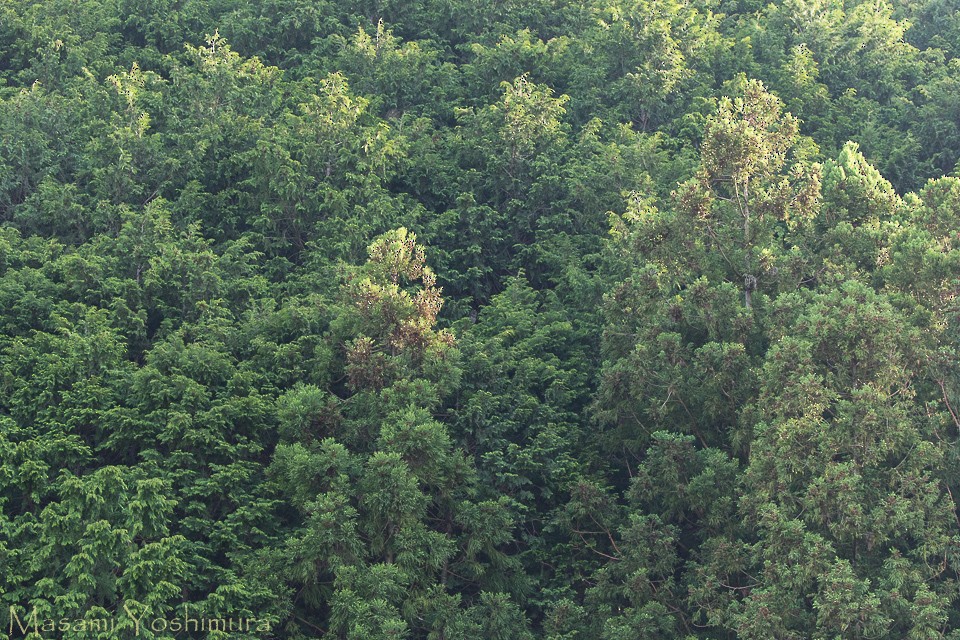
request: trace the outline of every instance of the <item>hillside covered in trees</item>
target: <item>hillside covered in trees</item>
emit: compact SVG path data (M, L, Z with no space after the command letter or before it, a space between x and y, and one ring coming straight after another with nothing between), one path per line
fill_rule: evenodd
M202 638L390 640L959 639L960 627L960 6L956 0L377 0L7 0L0 5L0 609L0 638L26 638L33 614L45 639ZM247 628L175 628L171 620L255 619Z

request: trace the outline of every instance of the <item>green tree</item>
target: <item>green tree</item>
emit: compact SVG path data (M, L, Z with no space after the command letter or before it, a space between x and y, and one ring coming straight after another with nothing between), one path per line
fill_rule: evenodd
M496 492L481 492L475 467L448 434L446 426L431 415L457 386L461 375L452 332L435 327L442 300L432 270L425 263L425 252L414 234L402 228L380 236L369 246L366 264L346 271L337 318L331 325L329 337L337 351L334 382L329 391L303 386L284 397L284 431L291 440L278 444L272 469L278 486L304 518L287 542L305 568L293 570L294 582L304 587L294 605L311 624L353 637L388 637L440 633L470 611L436 619L429 612L446 606L447 592L481 593L521 588L518 563L504 552L511 540L518 503ZM458 606L488 607L484 598Z

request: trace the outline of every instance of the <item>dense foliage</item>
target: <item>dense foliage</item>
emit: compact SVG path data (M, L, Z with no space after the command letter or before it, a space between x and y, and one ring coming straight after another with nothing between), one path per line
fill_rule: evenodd
M9 0L0 5L0 598L3 638L25 637L6 614L70 621L42 638L340 638L351 640L959 639L960 631L960 177L960 7L955 0L782 0L585 0L273 0L239 4L218 0ZM173 631L141 622L179 617L259 620L246 629Z

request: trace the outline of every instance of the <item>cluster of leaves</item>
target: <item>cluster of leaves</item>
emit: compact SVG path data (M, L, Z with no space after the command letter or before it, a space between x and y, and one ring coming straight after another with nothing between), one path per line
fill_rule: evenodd
M150 618L257 618L271 630L189 632L188 637L398 639L960 638L960 527L954 495L960 451L960 177L960 26L950 2L792 0L766 5L748 0L471 1L459 0L275 0L243 4L204 0L10 0L0 8L0 604L45 619L116 619L114 630L62 629L61 638L168 637L123 613L148 610Z

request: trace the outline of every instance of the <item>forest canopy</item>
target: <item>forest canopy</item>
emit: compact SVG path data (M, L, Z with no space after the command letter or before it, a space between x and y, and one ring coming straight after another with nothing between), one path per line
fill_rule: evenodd
M955 0L500 0L263 0L8 0L0 5L0 614L0 638L38 637L419 640L960 639L960 173L960 4Z

